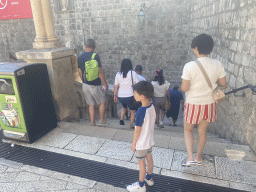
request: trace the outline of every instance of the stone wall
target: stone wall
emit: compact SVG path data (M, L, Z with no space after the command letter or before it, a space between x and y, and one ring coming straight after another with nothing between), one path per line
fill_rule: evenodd
M228 83L228 87L227 91L249 84L256 85L256 32L256 2L253 0L244 0L240 1L234 0L196 0L191 2L190 12L191 18L189 24L191 39L197 35L203 33L207 33L213 36L215 43L215 47L212 56L222 62L226 70ZM248 89L238 93L236 97L234 94L228 96L226 101L218 105L218 120L212 125L210 130L224 137L240 143L248 143L256 153L256 96L252 96L252 90ZM190 56L194 59L192 52L189 52Z
M134 67L140 63L144 69L143 75L149 80L153 78L156 69L163 68L166 79L172 82L180 82L181 71L187 60L188 34L188 21L189 15L185 12L186 4L184 0L159 0L161 1L150 0L76 0L72 8L66 11L62 11L59 4L52 0L53 4L56 32L57 36L69 47L75 47L78 55L82 53L84 48L84 41L88 38L92 38L96 40L97 46L96 51L100 54L108 82L113 85L116 72L119 71L122 59L127 58L131 59ZM142 6L145 15L145 19L144 23L139 23L138 14Z
M34 26L33 19L14 19L12 20L0 20L0 62L8 62L13 61L9 58L9 54L10 52L12 56L15 56L15 52L30 49L32 49L32 42L34 41L35 35L35 30Z

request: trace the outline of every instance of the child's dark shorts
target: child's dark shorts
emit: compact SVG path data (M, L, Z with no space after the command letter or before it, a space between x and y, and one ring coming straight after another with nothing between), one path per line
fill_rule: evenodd
M138 161L139 160L143 160L146 156L147 154L152 152L152 146L150 149L142 150L137 150L135 151L135 155Z

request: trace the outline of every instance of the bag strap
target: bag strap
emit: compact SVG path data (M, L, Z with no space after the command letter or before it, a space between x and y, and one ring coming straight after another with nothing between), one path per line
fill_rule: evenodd
M91 60L94 60L94 56L95 57L97 53L93 53L91 57Z
M132 70L131 73L132 84L133 86L133 81Z
M196 63L200 69L204 76L207 82L208 86L212 89L212 85L208 75L207 74L205 70L199 60L198 59L194 61L196 62Z

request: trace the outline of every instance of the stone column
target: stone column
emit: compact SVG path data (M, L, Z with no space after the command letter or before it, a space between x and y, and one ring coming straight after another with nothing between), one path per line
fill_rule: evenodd
M62 47L62 44L55 35L53 22L53 18L51 10L51 5L50 0L31 0L31 4L34 22L35 26L36 34L35 42L33 44L33 48L36 49L45 49L58 48Z
M53 20L53 18L51 8L51 4L49 0L43 0L41 1L43 14L44 19L46 32L48 42L49 41L55 41L57 40L57 36L56 38L55 34Z
M41 2L41 0L31 0L31 6L33 14L33 18L35 27L36 35L35 42L42 42L47 41L45 26L43 16Z
M72 57L75 53L73 49L67 48L63 48L61 43L55 35L50 0L30 0L32 8L36 32L37 36L33 45L34 49L18 52L16 54L17 58L25 61L28 63L45 63L47 66L51 87L53 98L57 119L63 121L79 121L80 119L79 108L76 95L74 78L72 70L72 62L71 64Z

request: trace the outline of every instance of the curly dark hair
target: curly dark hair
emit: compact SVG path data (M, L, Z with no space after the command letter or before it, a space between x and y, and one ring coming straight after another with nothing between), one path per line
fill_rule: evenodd
M207 55L211 53L213 49L214 43L214 42L211 36L206 34L202 34L197 36L192 40L191 47L192 48L194 49L196 47L197 47L199 54L205 54Z

